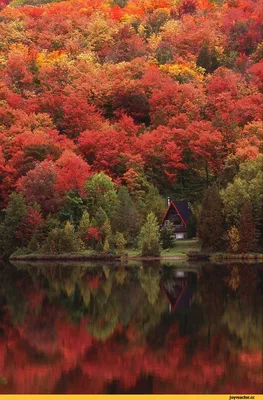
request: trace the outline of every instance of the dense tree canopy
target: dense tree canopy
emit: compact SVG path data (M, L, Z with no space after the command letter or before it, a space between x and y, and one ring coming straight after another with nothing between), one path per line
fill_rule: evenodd
M161 195L190 200L195 205L201 204L205 189L215 182L223 192L224 202L228 208L226 197L231 195L231 188L226 189L228 183L238 187L238 182L233 180L242 163L257 159L262 149L263 87L262 83L263 31L262 26L263 4L255 0L224 0L220 1L204 0L95 0L66 1L38 0L0 1L0 203L2 208L7 206L9 195L14 191L23 193L27 205L39 204L44 218L50 214L54 216L69 215L68 192L76 191L83 210L87 208L91 218L95 218L94 206L102 207L109 218L113 217L115 205L110 205L107 196L102 201L90 186L103 174L107 175L115 195L122 185L128 188L134 206L140 214L138 218L141 224L152 209L145 210L141 202L145 200L151 184ZM79 215L71 218L74 225L81 219ZM227 219L236 218L231 210Z

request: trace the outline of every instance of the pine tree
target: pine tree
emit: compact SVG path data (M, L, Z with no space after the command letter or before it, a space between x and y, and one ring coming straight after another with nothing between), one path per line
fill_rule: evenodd
M198 231L200 239L202 244L201 246L202 250L211 251L217 251L222 248L224 231L223 204L218 190L215 185L207 189L202 205L202 208L199 216L198 227Z
M82 215L78 228L78 235L80 239L84 242L85 242L87 236L88 230L90 226L90 222L89 213L85 210Z
M255 251L257 246L257 236L256 227L254 222L253 215L252 206L249 200L248 199L245 203L241 212L240 220L239 225L239 236L240 234L239 251L242 253L246 253L250 251Z
M111 226L110 222L108 218L107 217L101 229L101 232L103 236L103 250L105 251L109 251L110 247L111 238L112 234Z
M148 216L146 222L142 228L139 237L139 248L140 246L142 256L159 256L160 254L160 237L159 226L157 220L157 219L153 213L152 212L148 214Z
M6 209L5 210L5 217L1 229L2 234L0 239L1 243L2 253L7 256L8 256L18 248L21 244L21 239L17 236L17 232L21 222L26 216L27 209L23 195L20 193L15 193L15 192L10 195L10 198Z
M123 233L127 239L129 243L132 243L134 238L138 235L139 231L139 221L140 217L132 200L128 190L126 187L122 186L119 190L118 195L118 202L113 218L112 222L113 230Z
M161 233L161 240L163 249L166 249L171 248L175 245L176 237L175 239L174 228L173 223L169 222L161 229L160 235Z
M127 242L125 238L123 233L119 232L116 232L115 238L115 242L117 250L118 255L123 255L125 250L125 245L126 247Z

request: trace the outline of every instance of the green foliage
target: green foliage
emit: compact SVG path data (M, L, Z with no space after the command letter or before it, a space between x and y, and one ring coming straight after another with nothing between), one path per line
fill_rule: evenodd
M143 198L139 203L139 210L144 220L146 220L148 214L152 212L157 218L158 222L161 222L162 217L164 212L166 208L166 203L165 199L161 196L157 188L151 184L148 184L147 192L146 192L144 197Z
M134 240L139 232L140 222L140 218L139 214L131 197L127 188L123 186L118 190L118 201L112 220L112 224L113 230L123 233L127 239L129 244L133 244Z
M37 252L40 248L40 247L39 243L37 239L37 235L35 234L34 234L31 239L27 247L27 249L31 252L29 253L33 253Z
M125 249L127 242L125 238L123 233L121 232L116 232L115 237L115 243L117 251L117 254L121 256L122 255L124 254L125 250Z
M63 222L70 220L72 224L73 223L75 227L78 225L83 213L84 207L85 209L85 204L84 199L80 196L76 190L72 190L70 191L69 191L63 203L63 206L59 214L59 219Z
M88 229L90 226L90 222L89 213L85 210L82 215L78 228L78 235L80 239L84 242L85 242L88 231Z
M248 201L246 201L242 209L239 224L239 234L240 238L239 247L239 252L244 253L255 251L257 247L257 236L256 227L253 218L253 213L251 203Z
M49 234L42 249L43 253L68 253L77 252L83 249L83 243L74 232L74 228L68 220L64 228L65 229L53 229Z
M219 67L219 63L217 53L215 49L216 48L209 48L209 44L205 43L200 50L199 54L197 58L197 65L205 69L207 73L211 73L216 69Z
M161 238L162 248L165 249L171 248L174 247L176 240L176 238L174 232L174 225L169 220L162 228L160 232Z
M156 216L155 216L152 212L148 214L146 222L141 229L139 237L139 247L141 251L142 256L159 256L160 254L160 236L159 227Z
M195 215L193 214L192 214L189 219L187 225L187 237L190 239L196 237L197 231L197 219Z
M106 218L101 228L101 232L103 241L103 250L105 251L109 251L112 241L112 231L110 222L108 218Z
M87 194L87 203L89 212L91 216L95 216L96 211L101 207L105 212L110 219L115 211L115 209L117 202L117 193L114 184L109 176L103 173L97 173L87 180L84 186L85 190Z
M262 158L261 156L254 160L250 160L240 165L240 170L235 177L233 183L229 183L227 187L220 192L224 203L224 212L227 222L234 224L238 224L242 210L246 201L250 201L251 205L252 205L254 218L259 221L262 217L262 191L263 183Z
M93 221L93 226L98 226L96 227L102 228L103 225L108 217L104 209L101 206L96 210Z
M21 245L21 240L17 236L17 232L21 221L25 218L27 210L26 204L23 195L15 192L10 195L9 201L7 207L4 211L5 213L4 220L0 226L0 248L2 252L5 256L9 256L13 252Z
M220 251L222 248L222 244L224 231L223 204L218 190L215 185L207 189L202 205L202 208L199 216L198 227L198 231L201 242L201 246L202 250L211 251Z

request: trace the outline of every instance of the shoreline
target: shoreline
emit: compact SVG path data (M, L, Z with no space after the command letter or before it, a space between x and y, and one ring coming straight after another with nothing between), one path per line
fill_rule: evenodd
M69 261L67 262L74 261L105 261L109 262L110 261L114 262L115 261L119 262L128 261L153 261L172 260L176 261L177 260L184 261L188 260L187 256L163 256L157 257L151 256L147 257L137 256L123 256L123 257L115 255L93 255L69 254L47 255L41 255L34 254L30 255L24 255L10 256L9 259L11 261Z
M263 253L234 254L216 254L214 253L210 254L196 253L194 254L176 255L150 256L130 255L121 256L109 254L73 254L66 253L62 254L30 254L9 256L9 261L48 261L52 262L59 261L64 261L68 262L73 261L104 261L108 262L139 261L170 261L211 262L227 262L225 263L238 262L244 263L249 262L263 262Z

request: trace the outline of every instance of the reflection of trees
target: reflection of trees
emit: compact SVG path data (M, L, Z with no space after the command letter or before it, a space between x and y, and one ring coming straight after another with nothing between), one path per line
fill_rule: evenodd
M4 265L1 270L0 291L0 295L2 294L4 300L14 323L23 322L27 312L27 306L25 296L25 291L24 289L27 278L24 274L19 273L16 269L14 269L9 265Z
M143 289L147 295L148 297L149 303L153 305L156 301L157 300L160 289L159 285L160 279L160 277L159 270L155 268L146 267L141 269L140 268L138 275L140 283Z
M262 305L260 305L255 309L253 313L244 312L244 309L240 301L236 300L229 303L226 307L223 317L222 321L226 323L231 333L235 335L242 340L241 347L247 349L259 349L262 345L263 329L262 324L263 316L262 309Z
M227 267L213 265L203 266L199 276L198 290L201 300L206 312L208 318L210 322L216 322L222 315L224 311L226 298L227 294L227 287L226 280L228 272Z
M121 267L125 279L116 278L117 269L111 268L100 268L70 271L70 267L54 271L48 268L44 271L30 271L31 279L27 272L14 273L8 290L17 287L27 310L23 320L16 327L9 318L7 309L0 323L0 372L7 380L7 385L0 387L0 392L63 393L100 393L104 391L123 392L150 390L157 392L180 393L260 392L262 385L262 372L260 320L262 316L261 300L256 292L245 313L239 289L244 285L242 271L239 287L234 290L228 285L229 271L223 267L222 274L217 275L214 267L205 267L200 277L200 300L206 302L193 301L192 307L169 314L167 300L160 289L153 304L151 294L157 292L156 285L160 277L158 269L132 269ZM219 281L221 301L224 292L223 312L212 318L211 313L216 307L208 303L215 300L212 290L216 285L213 281L213 272L224 282ZM213 328L208 341L205 315L208 309ZM251 338L248 323L251 323ZM169 273L165 277L169 284ZM203 296L207 284L207 294ZM3 295L3 284L0 289ZM70 286L65 289L66 282ZM37 287L40 293L37 297Z

